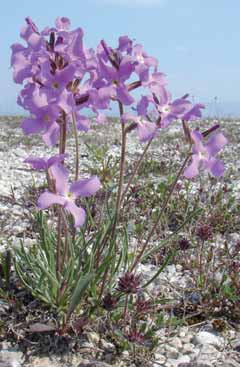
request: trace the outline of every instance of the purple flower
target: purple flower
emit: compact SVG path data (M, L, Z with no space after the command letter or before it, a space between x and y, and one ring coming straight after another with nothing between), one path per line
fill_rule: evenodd
M90 178L77 181L69 185L68 180L69 173L67 169L63 166L59 164L57 166L56 164L50 167L51 176L55 181L55 193L47 191L41 194L38 200L38 207L41 209L45 209L55 204L62 206L67 211L74 217L75 227L79 227L83 225L85 221L86 215L85 210L75 204L75 200L79 197L88 197L95 194L99 190L100 186L100 182L98 177L94 176Z
M70 20L66 17L58 17L55 22L56 28L59 30L69 30L71 24Z
M183 114L182 119L182 120L186 121L195 120L201 118L202 114L201 113L201 109L203 109L206 107L202 104L196 104L194 105L190 105L190 109Z
M131 54L132 50L133 41L127 36L123 36L119 37L119 42L118 51L122 52L126 51L128 53L126 54Z
M191 137L194 143L192 153L192 162L187 168L184 173L185 177L190 179L198 175L200 169L205 169L211 173L214 176L218 177L223 175L224 171L224 165L222 161L215 158L217 154L228 142L224 135L220 132L210 137L207 143L203 145L203 135L199 131L195 130L191 133Z
M127 113L125 113L122 117L122 122L133 121L136 125L135 127L133 124L133 129L137 128L137 133L139 140L143 143L148 141L154 137L157 131L157 127L156 124L149 121L139 116L135 116L131 114Z
M104 99L109 101L112 99L117 99L125 105L131 105L134 101L134 99L129 92L126 84L125 83L130 77L134 71L134 67L131 56L128 55L124 56L119 52L114 52L109 48L107 46L103 40L100 45L103 47L99 47L98 57L99 65L99 76L102 81L101 87L98 93L100 99ZM108 56L111 66L105 63L105 59L106 55ZM104 56L103 50L106 54Z
M61 163L67 156L68 158L68 154L58 154L54 156L49 158L50 159L42 158L29 157L23 161L26 163L30 164L33 169L38 170L47 170L52 166L56 164Z
M149 89L152 93L157 95L161 93L163 87L167 84L165 74L164 74L160 72L156 72L152 74L151 74L148 80L142 82L142 86Z
M180 98L173 101L172 100L170 92L168 91L163 87L162 87L159 94L155 96L154 100L156 107L157 111L160 113L161 117L161 127L167 127L172 121L177 119L179 118L190 108L191 104L189 101L184 98Z
M135 64L135 71L139 77L141 81L148 81L149 77L149 69L154 66L154 71L156 72L157 71L158 63L157 59L148 56L144 50L142 45L138 44L135 44L132 51L133 56L132 57Z
M25 134L27 135L39 133L39 132L43 134L43 139L47 145L53 145L57 142L59 134L59 129L60 131L59 125L56 121L59 114L58 108L54 104L53 106L49 105L49 106L37 109L36 108L35 116L27 118L22 121L21 126Z
M21 84L24 80L32 75L32 71L33 67L30 58L30 54L29 50L21 45L16 43L11 46L12 52L11 61L11 65L13 68L13 77L15 82L19 84Z

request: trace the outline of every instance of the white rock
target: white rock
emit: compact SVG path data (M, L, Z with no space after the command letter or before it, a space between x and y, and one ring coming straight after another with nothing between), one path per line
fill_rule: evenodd
M169 342L169 344L178 350L181 350L182 348L182 344L181 339L177 338L179 337L176 337L172 338Z
M204 345L209 344L215 346L219 348L223 346L223 338L215 335L211 333L204 331L200 331L199 333L195 335L193 339L193 343L197 345Z
M157 353L155 353L155 362L158 362L155 364L159 363L164 365L164 364L166 361L166 357L164 355Z
M105 341L107 340L101 339L101 344L102 348L108 351L114 351L115 349L114 343L113 345L112 343Z
M177 349L172 347L173 346L167 345L166 346L166 356L171 359L177 359L179 355L179 353Z
M100 336L95 332L89 332L88 334L87 332L87 337L89 342L96 345L97 344L98 344L100 340Z
M191 358L190 357L186 355L183 355L181 356L176 360L177 364L177 366L183 363L189 363L191 362Z
M188 343L192 342L193 338L193 335L191 334L186 334L188 335L184 334L186 335L181 339L183 343L190 344Z
M183 353L189 354L194 352L195 347L194 344L190 343L186 343L188 344L184 344L183 349Z

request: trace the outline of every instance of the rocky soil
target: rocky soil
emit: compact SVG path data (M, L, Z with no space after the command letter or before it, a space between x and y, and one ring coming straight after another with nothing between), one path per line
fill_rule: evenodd
M17 344L13 345L10 341L3 341L0 347L0 367L18 367L22 366L43 367L103 367L114 366L191 367L240 367L240 325L233 325L225 319L225 327L218 329L215 320L206 320L192 325L162 328L157 332L158 344L154 351L151 361L134 362L129 356L127 351L116 357L116 346L93 331L86 332L85 339L82 346L82 351L61 356L54 355L36 356L27 361L26 357ZM34 204L31 200L31 188L41 186L43 177L41 173L33 171L22 161L29 156L49 156L56 153L54 149L46 148L38 137L24 137L20 128L18 118L3 117L0 122L0 250L4 251L8 246L18 246L22 238L26 246L35 242L35 235L31 230L30 216ZM224 179L231 189L236 201L240 200L240 181L239 177L240 169L240 142L239 137L240 121L223 121L222 126L230 142L224 153L224 159L227 167L226 174ZM150 292L157 295L164 292L174 299L181 299L191 283L191 274L180 264L170 264L151 286ZM168 134L161 137L153 144L150 154L157 159L160 155L163 159L170 161L174 158L177 165L180 160L180 156L173 148L179 138L179 129L177 125ZM118 156L120 149L117 125L111 124L109 128L97 128L97 133L89 133L81 136L81 143L87 142L108 143L112 156ZM128 159L142 152L142 147L134 137L128 145ZM149 279L158 267L153 264L141 264L138 270L143 274L145 280ZM89 154L84 144L80 144L81 158L81 167L84 168L89 162ZM234 246L240 238L238 230L233 229L226 239ZM69 140L69 147L70 158L67 163L73 163L73 140ZM215 245L220 246L226 238L218 235L215 239ZM0 300L0 318L6 311L4 303ZM198 186L197 182L192 189L193 196ZM149 178L157 180L154 174Z

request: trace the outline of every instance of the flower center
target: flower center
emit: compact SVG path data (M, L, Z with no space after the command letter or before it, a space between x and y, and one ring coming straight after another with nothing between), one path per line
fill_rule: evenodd
M73 193L71 192L67 192L66 197L69 199L73 199L74 197Z
M58 82L54 82L53 81L52 86L54 89L58 89L60 86Z
M199 155L200 160L206 160L207 158L207 156L205 152L200 152L198 153Z
M50 120L49 116L47 114L45 115L44 115L43 119L45 122L49 122Z
M138 54L137 57L136 56L138 62L142 64L144 64L144 58L142 54Z
M162 112L162 113L166 114L170 113L170 109L171 110L169 105L165 105L161 108Z

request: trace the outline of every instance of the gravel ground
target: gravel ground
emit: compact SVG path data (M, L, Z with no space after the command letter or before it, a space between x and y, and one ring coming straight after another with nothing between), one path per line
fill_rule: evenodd
M0 247L2 251L9 245L18 245L20 240L24 237L26 245L34 242L34 234L29 223L29 216L32 206L29 198L26 194L33 185L37 186L42 184L42 174L31 170L23 161L28 156L50 156L57 151L45 147L37 137L32 138L24 137L21 130L18 126L18 118L3 117L0 121L0 227ZM228 323L224 331L216 331L211 319L198 325L177 327L171 330L160 329L158 334L159 342L154 355L155 362L146 362L145 366L188 367L240 367L240 331ZM23 356L22 352L8 342L2 343L0 354L0 367L15 367L22 366L55 367L59 366L78 367L137 366L132 362L131 364L127 351L118 361L112 360L115 346L107 341L101 339L98 334L90 333L87 335L88 343L85 347L89 349L98 348L100 352L85 356L81 353L69 356L67 360L62 361L57 357L40 357L32 359L30 364L22 364ZM222 121L222 126L230 142L224 153L224 158L227 168L225 180L231 188L236 201L240 199L240 181L239 177L240 167L240 142L239 137L240 121ZM157 295L161 291L176 299L180 298L191 282L191 274L184 269L180 264L170 264L151 286L150 292ZM174 158L177 165L181 159L180 154L173 148L179 140L179 127L175 125L168 134L163 134L153 145L150 151L151 156L156 158L161 157L169 162ZM103 128L97 128L97 144L108 143L112 156L117 156L120 151L118 127L111 124L109 129ZM140 153L143 148L133 136L128 147L128 160ZM139 270L147 281L158 267L152 264L140 264ZM89 161L89 155L84 144L80 144L81 156L81 168ZM80 137L81 142L96 142L96 134L88 133ZM234 244L240 239L239 232L233 230L227 239ZM70 157L68 162L71 166L73 162L73 140L69 139L69 149ZM198 182L192 184L192 196L196 191L198 187ZM216 246L220 245L224 238L219 236L215 240ZM150 175L150 179L157 181L157 177ZM202 124L207 126L208 122L204 120ZM102 354L104 354L104 361L100 361Z

